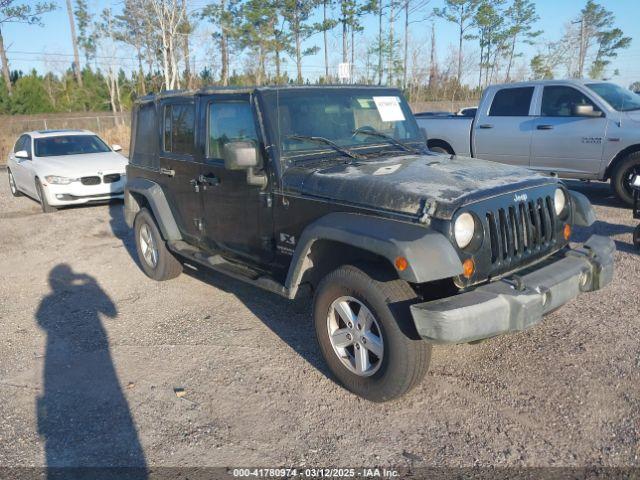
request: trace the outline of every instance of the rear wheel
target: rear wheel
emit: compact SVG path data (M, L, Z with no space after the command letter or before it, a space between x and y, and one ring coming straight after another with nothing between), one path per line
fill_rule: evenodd
M142 208L137 214L134 221L134 229L138 258L143 271L146 275L155 280L160 281L168 280L177 277L182 271L182 265L173 254L169 251L156 223L151 213L146 208Z
M39 179L36 179L36 188L38 196L41 206L43 213L52 213L58 210L49 204L43 190L43 188Z
M12 172L8 168L8 177L10 189L11 192L14 197L18 197L22 196L22 194L17 188Z
M404 394L420 382L428 369L431 353L431 346L417 335L408 307L416 298L415 292L405 281L391 278L383 272L348 265L339 268L326 276L319 285L314 300L313 318L317 337L321 351L333 375L345 388L366 399L378 402L390 400Z
M631 186L631 181L634 175L640 174L640 152L636 152L629 155L619 162L612 173L611 180L611 186L617 198L629 206L633 206L633 190Z

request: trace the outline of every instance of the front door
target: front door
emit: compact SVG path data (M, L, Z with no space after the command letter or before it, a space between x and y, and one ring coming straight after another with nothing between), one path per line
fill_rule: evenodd
M162 120L163 136L160 157L160 170L163 188L173 214L184 239L190 243L196 244L200 241L202 225L201 220L201 208L200 197L197 186L197 180L200 173L200 165L195 145L195 104L193 100L182 98L178 100L169 100L162 103Z
M542 171L569 175L588 176L599 172L607 126L607 120L602 111L584 94L572 86L544 86L542 97L540 115L536 121L536 127L533 133L531 168ZM600 117L576 116L574 108L579 105L591 105L596 112L602 113Z
M473 153L475 157L496 162L525 166L529 167L531 141L534 119L530 115L531 101L533 97L534 89L533 85L525 87L507 87L496 91L488 111L479 111L473 125Z
M225 94L205 97L201 99L200 124L203 131L205 158L202 165L202 187L203 216L205 228L202 245L210 251L221 251L225 256L240 257L258 264L268 263L274 254L272 209L267 190L247 184L247 172L243 170L226 170L223 157L224 145L231 141L252 141L257 147L264 162L263 152L254 111L249 94Z

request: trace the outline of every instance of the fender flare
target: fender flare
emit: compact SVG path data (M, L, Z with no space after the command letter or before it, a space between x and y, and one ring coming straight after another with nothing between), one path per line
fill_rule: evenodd
M142 195L147 201L157 222L163 236L166 241L175 241L183 239L180 232L163 190L160 185L150 180L142 178L135 178L127 181L125 188L125 220L129 227L133 227L133 224L136 213L140 210L140 206L132 193L136 193Z
M336 212L325 215L305 228L299 240L292 259L285 283L292 296L294 296L306 271L313 266L309 256L311 248L317 240L330 240L349 245L375 254L386 259L393 265L398 256L406 257L409 266L403 271L397 271L399 278L414 283L423 283L455 276L462 274L461 261L455 249L444 235L424 226L393 220L387 218L351 213Z
M596 220L596 215L590 202L586 196L581 193L575 191L569 190L569 193L571 197L572 216L574 225L586 227L591 226Z

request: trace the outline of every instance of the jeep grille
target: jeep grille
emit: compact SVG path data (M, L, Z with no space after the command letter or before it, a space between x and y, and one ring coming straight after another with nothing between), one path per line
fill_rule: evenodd
M524 260L530 257L537 257L552 249L556 242L556 218L552 196L546 196L531 200L520 202L510 206L491 211L486 214L491 252L491 263L500 270L505 270L512 265L522 264Z

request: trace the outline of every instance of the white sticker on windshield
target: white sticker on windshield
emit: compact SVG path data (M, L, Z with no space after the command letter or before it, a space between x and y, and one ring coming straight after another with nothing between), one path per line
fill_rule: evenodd
M391 96L378 97L374 96L373 100L383 122L387 122L404 121L405 119L404 115L400 106L400 98Z

